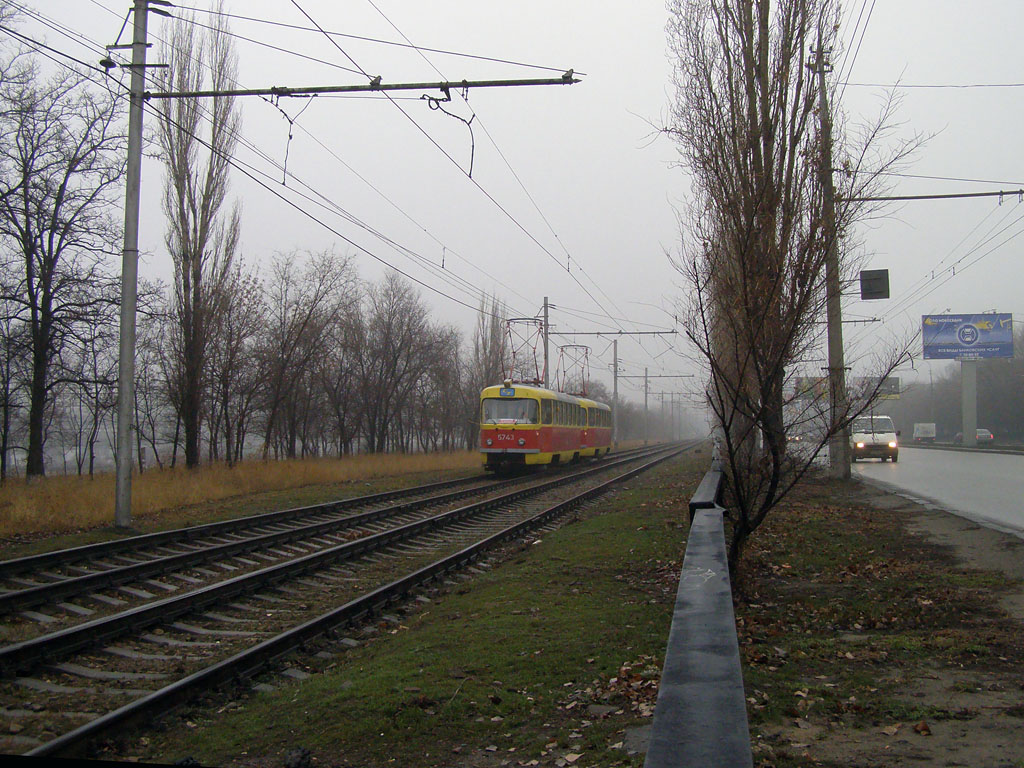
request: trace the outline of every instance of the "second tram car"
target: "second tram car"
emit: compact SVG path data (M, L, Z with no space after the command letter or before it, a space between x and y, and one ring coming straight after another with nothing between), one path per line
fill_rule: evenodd
M506 380L505 385L486 387L481 394L480 450L485 471L505 471L519 467L565 463L584 457L601 457L611 450L611 409L606 404L527 384L514 384Z

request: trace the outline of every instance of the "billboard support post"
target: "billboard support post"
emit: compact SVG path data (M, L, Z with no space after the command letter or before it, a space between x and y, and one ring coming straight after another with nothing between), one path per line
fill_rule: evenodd
M977 443L976 429L977 425L977 359L961 359L962 416L962 442L964 446L974 447Z

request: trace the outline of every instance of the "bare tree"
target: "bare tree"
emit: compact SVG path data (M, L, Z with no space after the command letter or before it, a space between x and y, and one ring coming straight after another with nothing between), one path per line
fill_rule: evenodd
M120 123L120 102L84 75L66 71L44 80L31 66L21 76L3 79L1 100L6 106L0 119L0 246L19 263L19 276L3 299L16 307L15 317L24 325L29 377L27 384L28 418L27 476L44 475L45 427L54 389L74 378L74 372L60 370L61 351L70 340L82 338L101 324L104 311L116 302L116 284L105 268L105 258L117 248L116 191L123 170L125 138Z
M293 457L298 454L298 410L303 389L309 386L305 380L315 369L315 363L322 359L328 332L335 328L336 320L349 314L356 299L356 284L348 259L328 251L308 255L305 265L299 265L297 253L279 256L275 261L265 285L266 321L261 347L264 364L265 401L264 457L278 438L284 438L278 445L286 456Z
M335 438L338 456L344 456L351 453L361 425L362 411L357 393L357 357L359 353L358 339L362 328L358 305L354 303L350 310L337 316L333 325L330 344L321 360L321 365L318 372L320 388L324 393L331 418L330 428Z
M213 331L209 359L209 381L211 405L211 423L216 425L216 429L211 431L211 446L216 444L216 434L221 434L224 442L224 460L230 465L241 459L245 435L261 387L263 370L257 353L259 334L266 320L261 284L255 275L245 275L237 265L224 289L224 310L217 318Z
M391 272L368 291L365 318L359 338L359 395L364 411L363 426L367 449L371 452L384 452L387 448L388 437L403 408L426 370L437 347L426 309L416 291L396 273Z
M218 96L208 100L181 97L158 102L158 134L161 151L167 170L163 206L169 222L166 243L174 263L174 294L177 331L176 348L180 390L179 411L184 433L186 467L199 466L204 383L211 335L217 324L238 243L240 222L237 205L225 214L231 157L236 145L240 116L232 96ZM162 58L168 65L164 88L175 91L222 90L231 86L236 78L237 60L224 14L213 14L212 27L204 29L187 16L174 21Z
M770 0L671 0L668 32L674 58L676 94L668 133L678 142L684 167L692 174L694 198L683 219L682 248L676 264L691 286L685 330L711 374L706 395L719 424L735 518L730 541L730 565L735 568L746 540L809 466L815 452L796 457L787 451L787 432L793 421L811 418L786 387L795 365L818 344L825 299L824 268L832 238L843 235L866 209L849 203L840 209L835 228L824 218L815 74L806 65L814 50L835 50L839 5L833 0L774 2ZM878 173L907 155L913 145L904 145L887 155L872 155L884 130L884 115L878 127L865 133L862 147L838 153L850 171L843 191L864 190L878 184ZM841 431L873 395L868 391L828 419L819 451L830 435ZM898 347L878 361L879 377L895 366L905 351ZM847 250L846 277L852 267Z
M23 383L29 378L25 375L26 355L26 328L17 316L17 305L9 299L0 297L0 369L0 483L7 479L8 473L8 455L14 446L21 420L17 417L25 408ZM6 279L10 273L5 263L0 271ZM2 296L11 296L16 292L4 288Z
M466 365L466 370L462 380L463 386L464 416L463 427L466 445L476 445L479 427L480 393L483 388L501 382L505 371L511 368L510 357L506 342L504 318L508 315L507 306L496 296L481 298L471 349Z

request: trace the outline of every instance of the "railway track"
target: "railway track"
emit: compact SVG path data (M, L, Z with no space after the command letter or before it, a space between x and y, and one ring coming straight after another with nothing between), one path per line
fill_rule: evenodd
M0 647L0 706L7 722L0 749L35 755L62 755L82 750L87 743L133 721L142 721L212 687L255 674L259 669L317 635L360 621L423 585L477 560L487 550L542 524L620 480L673 454L662 449L657 457L628 457L527 484L477 502L438 512L428 493L416 513L403 504L360 514L371 516L337 534L314 533L321 545L270 562L252 555L249 570L192 585L183 580L169 596L151 595L139 605L113 608L107 613ZM308 528L337 523L295 514ZM260 532L266 524L256 525L255 538L285 534L281 531ZM215 543L211 548L236 546L237 541ZM507 487L508 482L491 483L488 488Z

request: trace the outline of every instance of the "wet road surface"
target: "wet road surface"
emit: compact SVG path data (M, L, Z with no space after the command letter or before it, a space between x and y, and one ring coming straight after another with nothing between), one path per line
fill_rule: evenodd
M872 460L860 461L853 465L853 473L932 502L940 507L985 525L1024 536L1024 455L1014 455L918 449L901 446L897 464Z

